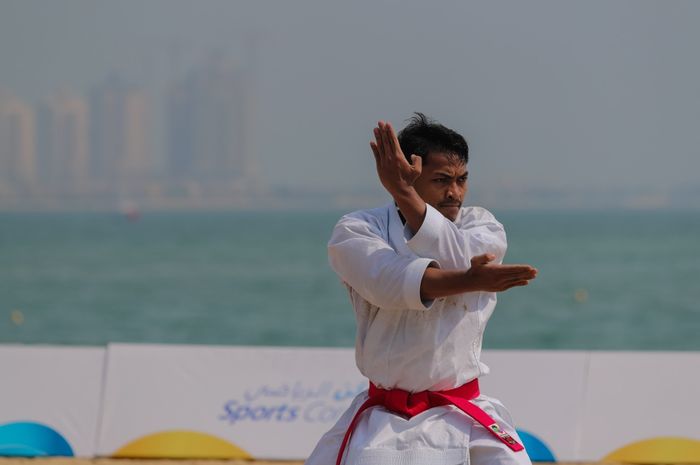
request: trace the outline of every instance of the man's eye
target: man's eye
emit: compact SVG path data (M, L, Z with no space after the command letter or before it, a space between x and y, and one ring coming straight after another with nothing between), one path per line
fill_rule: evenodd
M461 183L465 183L467 180L467 176L463 176L459 178L459 182Z
M447 178L436 178L438 179L433 180L440 183L444 183L449 182L449 179Z

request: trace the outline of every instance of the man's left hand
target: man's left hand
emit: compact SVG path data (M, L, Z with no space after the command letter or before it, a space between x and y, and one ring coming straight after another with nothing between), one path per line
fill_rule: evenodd
M374 131L375 141L371 141L370 145L374 155L378 175L382 184L393 197L401 196L413 190L413 184L422 172L422 159L414 153L411 157L412 163L408 162L401 149L397 137L391 124L380 121Z

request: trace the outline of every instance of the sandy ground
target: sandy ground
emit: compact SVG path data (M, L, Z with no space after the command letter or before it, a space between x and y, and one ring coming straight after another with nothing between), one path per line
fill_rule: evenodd
M226 460L182 460L160 459L91 459L69 458L0 458L0 465L301 465L303 461L268 461ZM576 465L598 465L598 462L581 462ZM557 462L557 465L573 465L563 462ZM607 463L604 465L612 465Z
M0 457L0 465L302 465L303 461L265 461L231 460L209 460L197 459L193 460L189 459L178 460L170 459L117 459L99 458L95 459L65 458L58 457L50 458L4 458Z
M193 460L189 459L178 460L168 459L112 459L104 458L92 459L70 458L0 458L0 465L302 465L303 461L258 461L236 460L207 460L197 459Z

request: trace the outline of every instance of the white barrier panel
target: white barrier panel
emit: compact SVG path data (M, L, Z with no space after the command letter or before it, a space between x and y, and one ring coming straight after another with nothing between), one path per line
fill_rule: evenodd
M481 392L486 395L494 397L502 401L513 415L517 428L533 460L545 461L573 461L580 458L577 452L579 427L582 418L584 391L588 353L584 352L558 351L484 351L482 359L492 369L490 374L480 379Z
M290 348L130 345L110 345L102 427L98 449L98 455L132 457L198 457L221 458L250 457L272 459L302 459L308 456L319 437L336 421L357 393L366 388L366 382L355 368L353 351L349 349L312 349Z
M102 386L105 349L88 347L58 347L40 346L36 347L0 345L0 455L33 456L53 455L90 457L94 455Z
M700 463L700 354L679 352L592 352L587 385L586 407L582 422L581 451L580 459L643 463Z
M54 455L146 457L173 457L303 459L366 383L355 368L353 349L325 349L137 345L111 345L107 352L107 367L103 375L105 349L94 348L0 346L0 455ZM568 461L607 461L645 463L700 463L700 401L700 353L508 351L484 351L484 359L493 372L481 379L482 393L502 400L513 414L527 450L535 460Z

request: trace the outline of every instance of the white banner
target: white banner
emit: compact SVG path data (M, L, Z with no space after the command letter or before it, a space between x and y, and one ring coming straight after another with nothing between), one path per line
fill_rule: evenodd
M321 435L335 422L357 393L365 389L367 381L356 371L353 349L133 345L117 344L105 349L93 348L0 346L0 455L54 455L187 458L305 459ZM700 428L696 424L700 414L700 353L648 352L484 351L484 359L492 372L480 380L482 394L500 399L510 410L529 454L536 461L607 461L645 463L700 463Z
M105 349L88 347L15 346L6 345L0 347L0 455L23 456L40 456L49 455L90 457L94 455L102 389Z
M579 428L583 413L583 404L588 353L584 352L556 351L484 351L482 359L491 368L491 373L480 380L482 394L494 397L502 401L512 414L521 437L532 459L539 461L572 461L580 459L577 449Z
M250 457L270 459L302 459L308 456L319 437L336 421L357 393L366 388L366 382L355 369L353 350L347 349L311 349L289 348L121 345L110 345L109 360L103 419L98 454L106 456L151 457L204 457L219 458Z
M652 463L700 463L700 354L683 352L592 352L591 356L584 413L581 425L581 442L579 459L584 460L602 460L617 462Z

